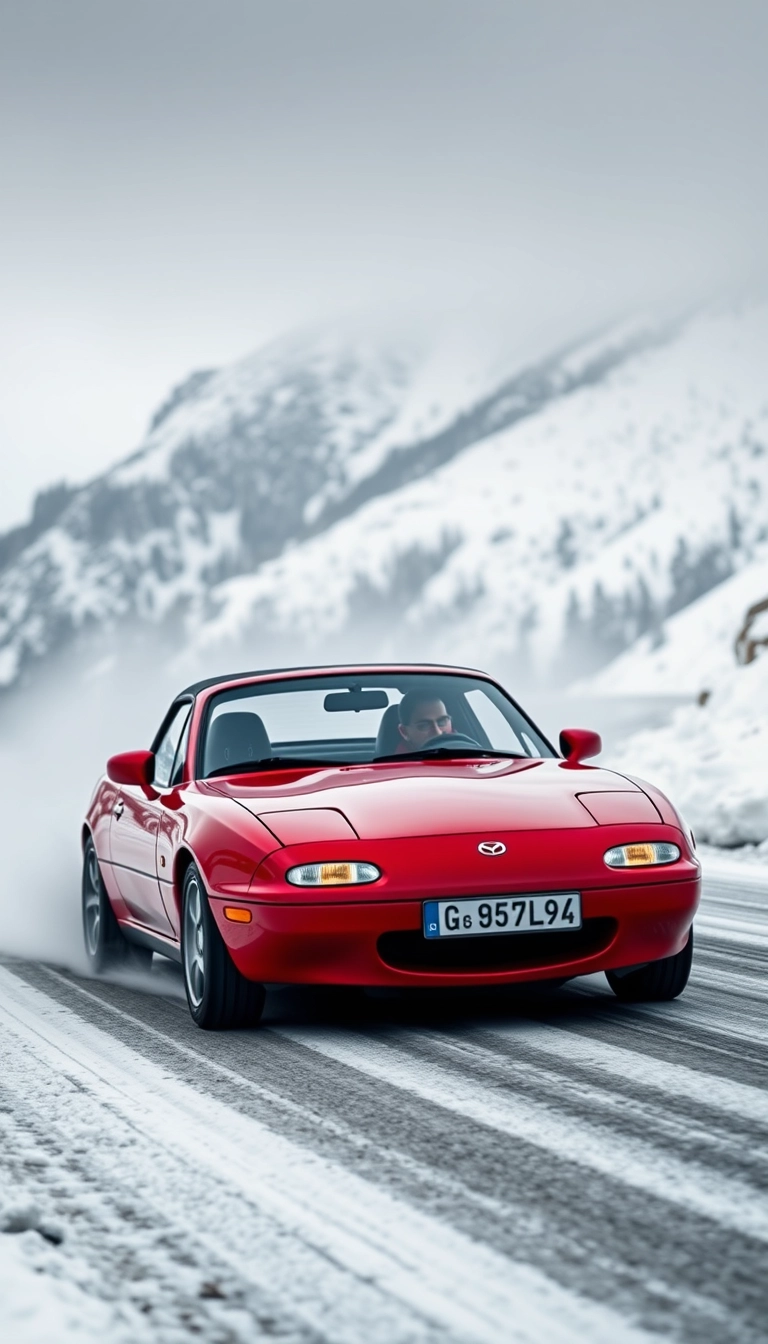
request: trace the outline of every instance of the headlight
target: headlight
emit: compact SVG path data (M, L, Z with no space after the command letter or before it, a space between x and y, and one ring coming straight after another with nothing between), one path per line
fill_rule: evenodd
M381 877L380 869L370 863L356 862L336 862L302 865L289 869L285 876L291 884L299 886L317 886L360 885L374 882Z
M674 844L666 842L647 842L613 847L604 854L604 860L607 866L614 868L653 866L673 863L680 858L680 849Z

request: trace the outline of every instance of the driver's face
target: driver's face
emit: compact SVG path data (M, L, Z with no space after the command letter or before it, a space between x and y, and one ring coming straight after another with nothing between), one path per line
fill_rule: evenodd
M432 738L452 733L452 723L443 701L439 700L425 700L415 705L410 724L399 726L399 731L402 739L412 748L419 748Z

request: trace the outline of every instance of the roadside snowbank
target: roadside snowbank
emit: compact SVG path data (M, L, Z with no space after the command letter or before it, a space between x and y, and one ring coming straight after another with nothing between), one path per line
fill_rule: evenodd
M752 561L666 621L661 632L644 635L591 679L573 685L574 692L586 691L591 695L623 696L656 694L661 695L697 694L728 679L735 664L735 640L749 607L768 596L768 546L763 545ZM768 634L768 617L767 613L754 622L751 634L758 639Z
M705 877L710 876L716 879L735 880L742 884L768 889L768 839L758 845L744 845L734 849L724 849L704 844L698 845L697 849Z
M667 725L631 736L612 759L612 766L649 779L661 786L682 812L700 840L716 846L762 845L768 841L768 656L763 656L747 666L733 666L721 676L705 704L686 705L675 711Z
M0 1235L0 1297L4 1337L15 1344L41 1344L45 1341L54 1341L58 1344L100 1344L108 1338L113 1344L128 1343L130 1335L112 1305L83 1291L73 1279L62 1277L53 1249L32 1227L16 1235Z

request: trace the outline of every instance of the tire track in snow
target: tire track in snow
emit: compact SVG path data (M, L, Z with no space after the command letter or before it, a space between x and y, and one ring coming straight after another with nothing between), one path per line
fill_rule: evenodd
M328 1010L323 996L300 991L270 995L268 1024L261 1031L214 1038L194 1030L178 1002L154 999L117 985L79 984L34 967L18 969L74 1010L223 1104L366 1179L366 1190L382 1191L513 1262L525 1261L572 1290L612 1304L625 1318L683 1340L759 1340L768 1306L763 1285L764 1241L744 1228L764 1234L762 1194L766 1134L759 1107L768 1081L766 953L753 939L729 940L716 934L699 938L691 986L683 999L672 1005L618 1006L596 978L576 983L546 1005L458 995L453 1002L377 1001ZM536 1121L542 1108L562 1126L513 1137L488 1120ZM559 1136L586 1132L595 1147L570 1155L560 1152ZM464 1114L457 1104L457 1080L467 1088L458 1100L482 1104L482 1114ZM600 1140L613 1155L600 1168ZM308 1027L319 1006L327 1021ZM425 1097L425 1076L437 1090Z
M166 1218L169 1206L193 1229L191 1236L237 1267L240 1277L269 1287L310 1327L329 1340L508 1340L520 1344L542 1340L639 1341L648 1337L607 1307L576 1298L533 1269L503 1257L247 1117L200 1094L1 968L0 988L6 1052L11 1038L22 1044L15 1057L17 1077L31 1061L23 1080L25 1096L65 1127L94 1126L94 1105L104 1110L92 1163L107 1184L114 1179L147 1182L147 1206ZM69 1084L65 1119L51 1095L46 1071L62 1085ZM183 1178L193 1171L195 1186Z
M523 1254L564 1281L598 1295L610 1293L630 1312L647 1310L649 1274L656 1281L655 1302L648 1319L658 1329L673 1316L686 1323L680 1337L729 1339L728 1316L734 1311L741 1324L735 1338L749 1338L745 1330L755 1305L742 1283L759 1252L744 1239L695 1218L673 1215L666 1201L650 1201L642 1190L633 1192L622 1183L621 1173L585 1180L585 1172L529 1144L500 1154L497 1135L470 1121L451 1126L458 1153L446 1156L444 1111L391 1086L383 1087L342 1066L307 1061L305 1048L276 1038L273 1030L213 1038L191 1028L183 1008L98 984L94 990L79 988L73 997L92 1001L98 1013L99 993L117 993L164 1021L164 1030L148 1026L154 1049L161 1045L164 1066L179 1047L198 1063L196 1084L206 1088L204 1050L217 1054L208 1067L221 1070L222 1046L235 1053L235 1069L224 1069L232 1085L224 1090L227 1104L243 1107L244 1083L262 1093L265 1077L272 1085L271 1097L292 1092L294 1113L288 1115L287 1128L317 1148L322 1138L340 1160L455 1222L472 1235L510 1251L524 1232ZM721 1320L710 1290L710 1269L700 1254L703 1243L720 1266L718 1288L724 1315ZM566 1099L548 1077L539 1078L539 1090L567 1112ZM126 1036L134 1040L141 1035L141 1019L130 1022L112 1009ZM603 1081L590 1094L594 1105L615 1100ZM270 1107L267 1122L285 1127L286 1118ZM423 1034L410 1028L400 1033L404 1041L420 1040ZM169 1029L197 1046L171 1044ZM673 1219L676 1245L672 1254L667 1229ZM341 1038L356 1034L354 1025L346 1021ZM341 1134L345 1123L358 1126L358 1134ZM628 1273L621 1260L638 1260L637 1268ZM520 1182L510 1181L512 1164L519 1168ZM535 1090L529 1073L522 1092ZM314 1115L306 1114L307 1098L314 1102Z

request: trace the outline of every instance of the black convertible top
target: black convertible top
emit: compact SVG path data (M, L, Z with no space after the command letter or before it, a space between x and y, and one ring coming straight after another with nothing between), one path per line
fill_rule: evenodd
M351 668L378 670L389 668L393 670L402 670L407 667L432 669L446 672L463 672L478 674L478 669L453 667L448 665L425 663L402 664L398 663L385 664L381 663L346 663L337 665L319 665L310 669L306 666L264 668L222 675L200 680L191 684L178 693L176 700L189 696L194 696L211 687L254 677L267 676L272 674L292 672L299 674L308 672L309 670L341 674L349 672ZM484 676L488 674L479 673Z

